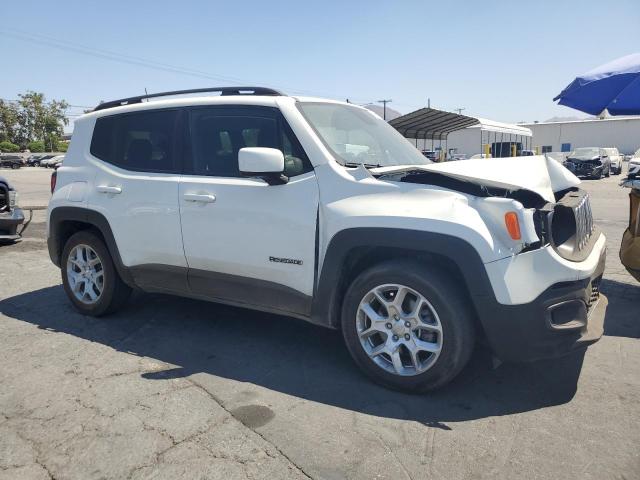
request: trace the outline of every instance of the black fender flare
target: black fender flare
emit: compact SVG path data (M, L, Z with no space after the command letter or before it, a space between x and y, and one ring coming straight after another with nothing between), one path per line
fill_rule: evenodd
M47 244L50 258L56 266L61 267L61 256L64 246L61 241L61 235L64 223L68 221L79 222L89 225L99 231L104 239L117 271L124 282L130 286L135 286L134 280L128 268L123 263L112 230L108 221L102 214L94 210L83 207L78 207L60 206L51 210L49 218L49 235L47 240Z
M337 329L340 324L340 305L343 293L340 288L342 276L350 255L362 248L384 248L405 250L443 257L456 265L466 285L476 312L488 301L496 300L485 268L481 258L475 248L463 239L445 234L405 229L364 227L343 230L335 234L328 245L314 294L312 306L312 322L321 324Z

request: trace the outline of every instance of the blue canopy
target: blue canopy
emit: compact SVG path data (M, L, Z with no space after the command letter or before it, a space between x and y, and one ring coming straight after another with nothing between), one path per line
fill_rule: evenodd
M578 77L565 88L553 101L559 100L558 104L567 106L594 115L598 115L606 109L611 115L640 115L640 54L633 54L618 59L596 68Z

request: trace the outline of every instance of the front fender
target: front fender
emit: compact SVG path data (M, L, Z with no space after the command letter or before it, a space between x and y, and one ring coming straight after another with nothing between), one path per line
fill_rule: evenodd
M472 245L457 237L439 233L393 228L354 228L343 230L335 234L329 243L318 279L312 305L312 322L336 328L339 324L340 303L342 299L341 278L350 255L360 248L380 248L399 249L432 255L446 259L456 265L462 276L474 303L479 299L494 295L481 257Z

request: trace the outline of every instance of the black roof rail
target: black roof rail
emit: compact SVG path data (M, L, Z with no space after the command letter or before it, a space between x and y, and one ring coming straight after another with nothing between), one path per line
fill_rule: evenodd
M172 91L148 94L104 102L95 107L94 111L102 110L119 106L141 103L145 99L167 96L212 92L220 92L220 96L239 95L253 95L276 96L283 96L284 94L276 90L263 87L215 87L211 88L206 88Z

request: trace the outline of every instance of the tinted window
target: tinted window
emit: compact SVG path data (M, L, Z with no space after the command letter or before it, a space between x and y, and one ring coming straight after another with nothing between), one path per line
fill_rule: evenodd
M153 111L103 117L99 118L96 122L91 145L91 154L103 160L128 170L142 171L172 172L177 170L174 152L175 126L179 111Z
M202 175L228 177L241 177L238 165L238 153L241 148L250 147L264 147L280 149L285 154L285 175L294 176L311 170L310 163L289 128L283 125L277 113L264 109L194 109L191 118L191 129L193 168L193 174Z

